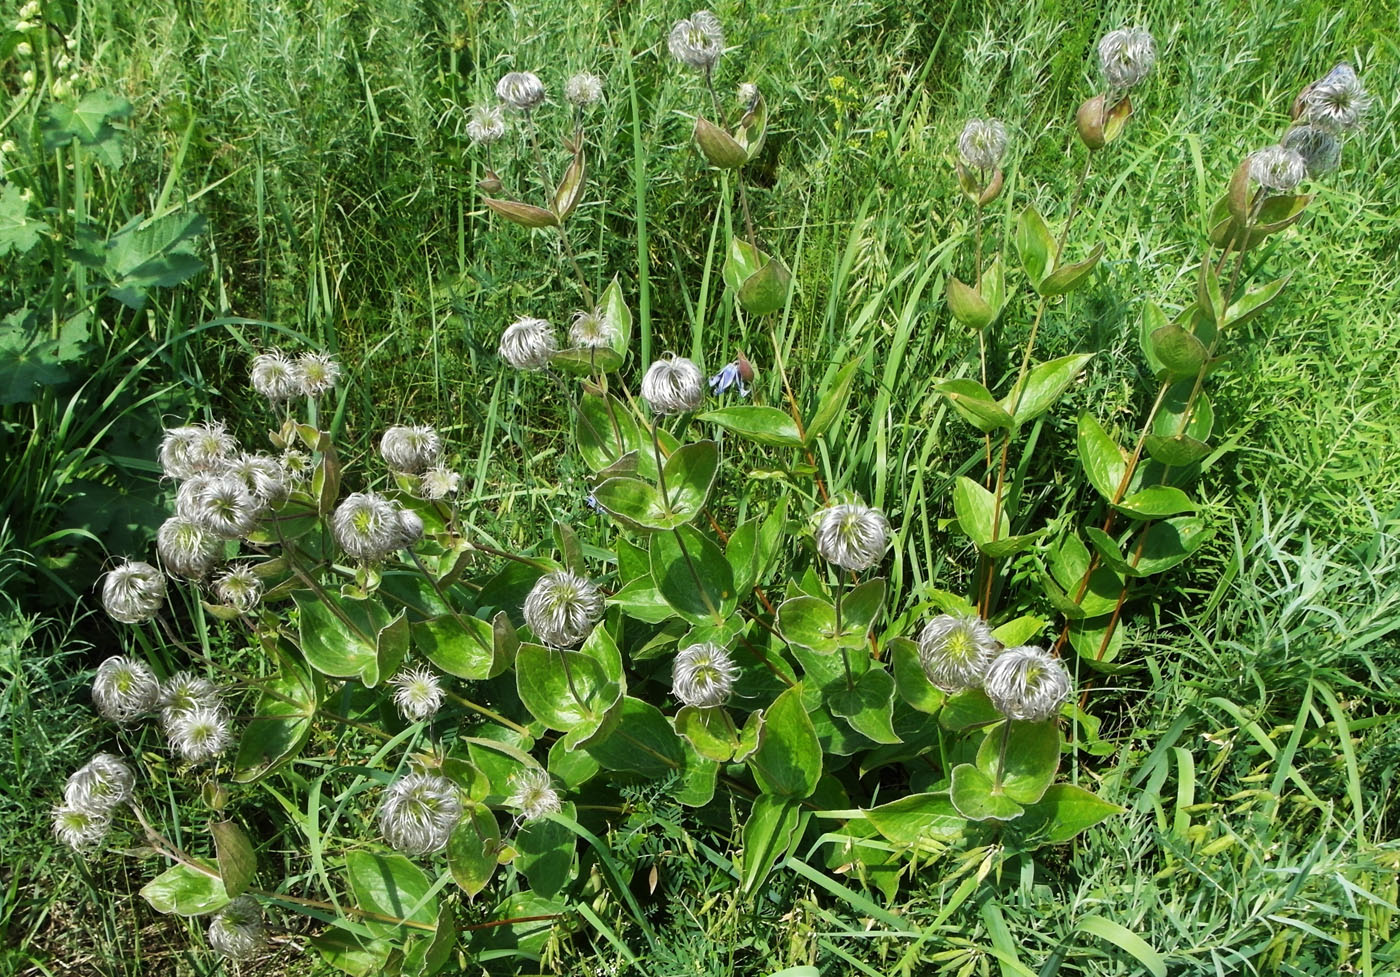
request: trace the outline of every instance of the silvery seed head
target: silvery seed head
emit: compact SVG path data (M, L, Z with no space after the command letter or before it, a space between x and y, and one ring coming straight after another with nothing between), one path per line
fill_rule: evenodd
M338 505L332 516L332 532L342 550L351 558L368 562L378 561L400 547L403 530L399 516L399 509L389 500L375 493L352 493Z
M673 414L697 410L703 401L705 379L699 367L689 359L668 353L664 357L655 361L644 376L641 385L641 394L656 414Z
M276 505L285 499L288 493L287 481L288 477L283 461L266 454L243 453L229 462L223 470L223 475L239 479L260 508Z
M952 693L979 686L988 666L1000 648L987 623L976 615L945 615L937 617L924 626L918 637L918 648L921 665L930 682L942 690Z
M819 514L815 534L817 552L827 561L847 571L857 571L869 568L881 560L889 544L890 528L887 519L881 510L858 503L844 503L829 506Z
M260 907L254 897L244 894L233 899L214 915L207 934L210 946L223 956L236 961L247 960L255 955L268 944Z
M994 119L985 120L974 118L966 123L958 139L958 149L961 160L966 167L990 171L1000 165L1007 146L1007 134L1004 124Z
M547 771L538 767L526 767L516 772L510 780L513 790L506 802L507 806L518 808L524 821L534 820L550 813L558 813L562 806L560 796L552 785L552 781Z
M279 460L286 483L300 484L309 479L315 467L309 454L301 450L288 448Z
M522 316L509 326L502 335L499 347L499 355L515 368L522 370L538 370L546 367L557 350L557 340L552 326L546 320Z
M310 352L300 355L296 362L296 372L302 395L315 398L333 388L342 373L339 364L326 353Z
M53 808L53 831L56 838L76 851L85 851L96 847L105 837L110 827L110 814L84 810L66 804Z
M673 25L668 38L668 46L672 56L686 66L707 72L711 71L723 53L725 43L722 27L717 17L708 10L700 10Z
M571 647L586 638L604 612L604 598L595 585L584 577L565 570L546 573L536 583L524 601L523 612L526 623L541 642L550 647L561 648Z
M201 579L216 562L220 553L220 541L191 520L178 515L165 520L157 532L157 551L163 566L168 573L190 579Z
M759 97L760 93L758 86L751 82L743 82L738 86L737 93L737 97L740 104L748 111L755 107Z
M569 332L570 341L573 347L587 349L612 347L620 335L616 325L603 307L598 307L590 311L579 311L574 313Z
M127 723L153 710L157 705L159 694L159 684L153 672L142 662L122 656L111 656L100 664L95 675L91 693L94 704L103 717L118 723Z
M673 691L677 699L685 705L700 708L718 707L724 704L731 692L740 672L726 650L718 644L705 642L688 646L677 654L673 668Z
M1310 86L1302 98L1306 119L1310 124L1338 133L1348 131L1358 126L1369 108L1372 101L1350 64L1344 62L1338 64L1322 79Z
M1148 75L1155 61L1156 54L1154 37L1147 31L1138 29L1120 29L1109 32L1099 41L1098 52L1101 70L1111 89L1122 92L1138 84Z
M441 438L432 427L424 425L409 426L396 424L385 431L380 443L380 453L390 468L398 473L419 474L440 461L442 446Z
M215 687L205 679L187 672L178 672L160 686L159 707L162 723L168 728L176 718L202 708L214 708L219 706L219 698Z
M1021 646L1004 651L991 661L984 676L983 688L990 701L1001 713L1011 719L1032 722L1044 721L1057 715L1062 705L1070 697L1071 685L1069 676L1062 663L1038 647Z
M419 485L419 496L431 501L443 500L457 493L460 483L460 474L443 466L439 465L429 469L422 475Z
M397 780L386 790L379 814L379 825L387 843L404 854L419 855L437 851L445 847L453 829L462 816L462 805L457 787L444 777L427 773L412 773Z
M237 476L225 474L202 474L189 479L182 484L177 494L176 508L179 515L192 522L207 533L219 539L232 539L245 536L255 528L262 508L242 480Z
M504 114L500 107L495 105L474 105L470 110L466 131L469 138L473 144L488 145L499 140L505 135L506 127Z
M65 806L90 813L107 815L118 806L130 799L133 793L135 780L134 774L130 767L115 755L99 753L69 777L64 788Z
M566 84L565 91L566 100L571 104L579 108L588 108L601 100L603 93L602 81L594 74L587 72L580 72L569 78Z
M441 707L445 694L438 677L429 668L421 667L402 669L389 683L395 687L393 698L402 716L410 722L423 722L433 717Z
M1313 177L1336 169L1339 165L1341 148L1339 138L1329 130L1313 124L1296 125L1288 131L1281 142L1282 148L1298 153L1304 160L1308 176Z
M113 619L126 624L134 624L154 617L163 605L166 593L165 578L156 568L145 562L129 560L105 574L102 591L102 599L105 610Z
M165 475L182 480L200 472L220 471L229 456L237 451L237 443L220 421L209 424L186 425L165 431L159 451L159 459Z
M546 92L542 83L536 75L530 72L510 72L501 78L496 85L496 95L504 102L516 109L524 111L532 110L544 100Z
M424 525L420 516L410 509L400 507L397 511L399 528L399 538L396 548L410 547L424 537Z
M300 394L301 386L295 363L281 351L274 351L254 356L251 369L251 382L254 390L274 404L282 403L291 399Z
M1306 175L1307 165L1302 155L1296 151L1279 145L1272 145L1256 151L1249 156L1249 176L1269 193L1288 193L1295 189Z
M174 716L167 726L166 731L172 745L186 761L193 763L201 763L222 755L233 743L229 717L220 704L203 704Z
M243 563L233 567L214 580L214 591L220 602L233 607L242 613L247 614L257 607L260 602L263 590L262 582L250 564Z

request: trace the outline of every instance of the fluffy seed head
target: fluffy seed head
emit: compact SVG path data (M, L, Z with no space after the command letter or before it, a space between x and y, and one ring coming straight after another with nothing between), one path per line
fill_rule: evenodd
M403 532L398 509L391 501L375 493L352 493L338 505L332 516L332 532L341 548L351 558L368 562L380 560L399 547Z
M538 77L530 72L510 72L501 78L496 85L496 95L504 102L517 110L528 111L536 107L544 100L546 92L544 86Z
M217 560L220 550L219 540L191 520L178 515L165 520L157 532L157 551L166 572L193 580L202 578Z
M131 798L134 788L134 774L130 767L115 755L99 753L71 775L66 782L64 794L66 807L94 814L107 815L119 805Z
M193 523L215 538L230 539L245 536L255 528L262 508L240 477L234 475L205 473L191 478L184 482L177 493L176 508L179 515Z
M466 131L471 143L485 145L496 142L504 136L506 129L504 113L498 105L474 105L470 110Z
M1344 62L1338 64L1322 79L1310 86L1301 98L1308 123L1337 133L1348 131L1359 125L1370 107L1372 101L1350 64Z
M342 373L339 364L326 353L310 352L300 355L296 362L296 371L301 393L306 396L315 398L333 388Z
M110 814L85 810L66 804L53 808L53 833L59 840L76 851L85 851L96 847L105 837L110 827Z
M570 341L573 346L579 348L605 348L612 347L620 335L616 326L604 308L599 307L589 311L579 311L574 313L569 332Z
M668 38L669 51L674 58L686 66L699 70L711 71L723 53L724 47L724 37L722 27L717 17L708 10L701 10L692 14L690 18L678 21L672 28Z
M94 704L100 713L109 720L119 723L127 723L153 710L159 698L159 684L151 669L142 662L122 656L112 656L101 663L95 675L91 693Z
M557 350L557 342L553 328L546 320L522 316L504 330L499 347L499 355L515 368L522 370L541 370L548 365L552 356Z
M950 693L980 685L988 665L998 652L999 646L986 622L976 615L945 615L937 617L924 626L918 637L919 658L926 675L935 686Z
M580 72L569 78L565 88L565 96L567 101L579 108L588 108L601 100L603 91L602 81L594 74L587 72Z
M398 547L410 547L423 538L424 532L424 525L420 516L415 512L406 508L397 508L397 515L399 532Z
M561 798L554 788L548 771L538 767L527 767L516 772L510 779L513 790L505 803L509 806L519 808L523 819L527 821L536 819L550 813L558 813L561 809Z
M281 351L274 351L254 356L251 369L251 382L254 390L274 404L285 402L301 393L301 385L295 363Z
M958 139L958 152L963 163L966 167L992 171L1000 164L1007 146L1007 133L1003 123L994 119L985 120L974 118L966 123Z
M1098 52L1101 70L1111 89L1121 92L1135 86L1147 76L1154 64L1156 56L1155 41L1148 31L1137 29L1120 29L1109 32L1099 41Z
M1021 646L1004 651L991 661L984 676L983 688L992 704L1004 715L1013 720L1036 722L1043 721L1057 715L1063 703L1069 698L1071 687L1069 675L1060 661L1035 646Z
M236 442L220 422L209 424L186 425L165 431L159 451L159 459L165 474L171 478L185 479L199 472L220 470L228 457L238 450Z
M387 789L379 813L379 824L386 841L395 849L406 854L419 855L441 850L447 843L453 829L462 816L462 804L456 787L444 777L426 773L413 773L400 778Z
M288 492L287 483L288 477L282 461L266 454L243 453L229 462L223 471L224 475L239 479L260 508L275 505L284 500Z
M653 363L642 380L641 391L643 397L657 414L674 414L696 410L703 402L705 379L698 366L690 360L669 353Z
M145 562L128 560L106 574L103 582L102 599L105 610L113 619L126 624L134 624L154 617L163 605L166 593L165 579L156 568Z
M233 567L214 580L214 591L221 603L234 607L242 613L247 614L257 607L261 599L263 588L262 582L250 564L244 563Z
M192 763L200 763L222 755L233 743L228 715L220 705L202 704L175 716L167 725L167 733L172 745L184 759Z
M442 446L441 438L432 427L424 425L411 426L397 425L389 428L381 438L380 453L391 469L397 472L412 474L419 474L440 461Z
M1249 156L1249 173L1251 178L1271 193L1288 193L1295 189L1306 175L1307 165L1303 156L1297 151L1274 144L1256 151Z
M216 708L219 704L218 695L213 685L205 679L187 672L178 672L161 686L159 698L159 708L162 721L168 730L176 718L201 708Z
M701 708L716 707L724 704L731 692L739 672L727 651L716 643L706 642L688 646L678 653L673 668L673 693L685 705Z
M1292 127L1284 137L1281 144L1284 149L1296 152L1303 158L1308 176L1313 177L1336 169L1340 161L1340 141L1335 134L1322 127L1310 123Z
M285 451L280 459L280 464L286 481L295 484L299 484L309 479L314 469L314 465L310 455L303 451L289 448Z
M815 532L815 540L818 553L827 561L845 570L856 571L868 568L881 560L889 543L890 528L887 518L880 510L858 503L844 503L830 506L820 513Z
M267 943L266 933L259 904L254 897L245 894L236 897L215 914L207 933L210 946L221 955L236 961L246 960L257 954Z
M604 598L594 584L586 578L568 571L561 570L545 574L537 581L524 602L523 611L525 621L541 642L548 646L558 648L570 647L585 639L604 612Z
M419 483L419 495L426 500L442 500L457 493L460 482L460 474L440 465L431 468L424 472Z
M440 708L445 696L439 679L431 670L424 667L402 669L389 683L395 687L394 702L405 719L412 722L423 722L433 717Z

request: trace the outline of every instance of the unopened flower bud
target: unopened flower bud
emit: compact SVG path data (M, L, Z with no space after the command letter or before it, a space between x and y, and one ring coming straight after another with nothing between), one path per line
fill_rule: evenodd
M243 614L247 614L257 607L261 599L263 588L262 583L251 565L244 563L232 568L214 581L214 592L222 603L233 607Z
M1274 144L1256 151L1249 156L1249 176L1269 193L1288 193L1295 189L1307 173L1307 162L1297 151Z
M974 118L966 123L958 139L958 149L961 160L966 167L984 170L992 170L998 167L1005 153L1007 145L1007 134L1004 124L994 119L985 120Z
M1322 127L1310 123L1292 127L1285 135L1281 143L1284 149L1296 152L1303 158L1308 176L1313 177L1336 169L1340 162L1341 142L1334 133Z
M157 552L166 571L173 575L197 580L205 576L219 557L221 548L219 539L190 519L178 515L165 520L159 528L157 534Z
M1307 87L1299 98L1300 108L1308 123L1335 133L1343 133L1359 126L1372 102L1351 65L1344 62L1338 64L1323 78Z
M268 944L260 907L254 897L244 894L233 899L215 914L207 933L210 946L221 955L235 961L245 961L254 956Z
M506 131L505 117L499 106L489 105L476 105L471 108L466 130L469 139L476 144L488 145L497 141L503 137Z

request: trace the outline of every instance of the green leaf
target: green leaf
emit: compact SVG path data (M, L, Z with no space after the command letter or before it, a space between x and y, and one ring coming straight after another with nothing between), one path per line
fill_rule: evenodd
M1136 576L1147 576L1162 572L1180 563L1197 550L1211 536L1203 520L1196 517L1179 517L1154 523L1145 532L1140 553L1136 556L1135 571Z
M1148 434L1144 440L1144 447L1149 457L1162 464L1171 467L1185 467L1199 462L1210 454L1211 449L1208 444L1188 435L1176 435L1167 437L1157 434Z
M1238 327L1261 313L1276 300L1291 278L1291 274L1263 285L1250 288L1230 305L1223 318L1222 327Z
M965 284L953 276L949 276L947 283L947 299L949 307L955 319L970 328L979 331L986 328L995 318L996 312L975 289Z
M555 351L550 357L550 364L570 374L581 376L594 376L600 373L616 372L622 365L625 357L609 347L572 347Z
M759 565L761 555L759 546L761 525L760 519L754 518L741 523L731 534L725 545L725 556L733 572L736 591L741 594L747 593L755 587L761 569Z
M1224 303L1219 281L1212 262L1211 256L1207 255L1202 260L1200 271L1198 275L1197 308L1204 313L1212 324L1218 324L1224 312Z
M834 604L811 596L794 597L784 602L778 609L778 629L788 642L824 654L830 654L842 648L861 650L865 649L868 632L883 608L884 580L877 577L854 588L843 598L841 628L837 634Z
M981 688L974 688L961 691L948 697L946 703L939 716L939 723L943 728L953 731L958 731L978 726L983 726L1003 719L1002 715L992 704Z
M325 963L352 977L372 977L381 973L395 948L386 941L362 937L346 931L341 922L330 924L322 933L305 937L316 949Z
M953 499L955 513L962 531L969 537L980 552L996 558L1007 556L1024 549L1045 533L1045 529L1018 536L1009 536L1010 514L1006 511L1005 499L994 531L993 516L996 510L994 494L966 476L959 476L955 484Z
M799 821L799 805L789 798L763 794L755 799L749 818L744 823L743 836L742 878L744 891L751 894L764 881L773 865L789 846Z
M619 605L627 615L649 624L659 624L673 618L675 612L657 588L649 573L648 575L631 581L607 599L607 603Z
M1175 384L1169 389L1153 422L1153 433L1165 437L1172 437L1182 434L1203 442L1209 438L1213 429L1214 415L1209 396L1202 391L1196 392L1194 401L1190 400L1195 387L1193 380L1189 379ZM1189 413L1187 407L1188 401L1190 405Z
M261 680L264 689L242 733L232 775L234 782L252 783L267 775L300 752L309 738L318 707L318 699L314 683L306 671L279 654L280 670L272 678Z
M959 841L968 826L968 819L958 813L947 790L909 795L864 811L864 815L884 838L898 846L917 846L926 842L945 844Z
M683 526L672 533L660 533L652 536L650 546L651 574L658 591L677 613L695 625L722 625L735 611L739 600L732 569L718 545L692 526Z
M1156 303L1149 301L1144 303L1142 315L1139 320L1138 339L1140 348L1152 375L1160 379L1166 375L1165 365L1157 358L1151 338L1153 332L1169 324L1166 315Z
M762 94L757 93L752 104L746 111L733 133L733 137L738 144L744 147L747 160L752 161L761 151L766 135L768 114L766 102Z
M623 695L622 684L605 676L603 666L592 657L577 651L554 649L528 643L522 644L517 654L515 669L516 685L521 701L535 718L551 729L568 732L581 727L589 731L596 729Z
M828 695L827 704L831 713L844 719L853 729L877 743L890 744L902 742L892 726L895 684L893 677L882 668L872 668L859 676L851 689L840 689Z
M1023 805L1036 803L1054 780L1060 760L1060 733L1054 721L1032 722L1009 721L1009 735L1005 722L988 730L977 753L976 766L990 781L995 782L1004 735L1006 739L1006 754L1002 772L1002 794Z
M917 647L910 639L898 638L891 641L887 647L891 656L895 686L901 698L917 711L935 716L943 706L948 696L929 681L920 661Z
M429 893L434 886L424 872L405 857L397 854L385 855L355 850L346 855L346 869L355 904L358 908L404 921L436 926L438 918L438 895ZM366 919L364 925L378 936L403 939L410 929L400 924Z
M586 155L581 144L574 154L555 192L553 199L553 209L560 221L567 219L581 201L586 182Z
M738 731L728 713L721 707L700 708L692 706L682 706L675 718L675 728L701 756L719 762L726 762L732 758L738 746Z
M224 820L211 824L211 832L214 837L219 871L225 891L230 898L238 896L248 888L256 873L256 856L250 840L241 827L233 821Z
M1033 615L1024 615L999 626L992 631L992 636L1008 648L1020 646L1026 644L1029 639L1041 631L1045 624L1044 620Z
M737 294L743 283L760 269L767 257L737 236L732 236L729 241L728 251L721 275L727 286Z
M514 864L525 875L533 890L547 897L553 897L565 887L573 874L576 845L574 833L564 824L547 818L539 818L524 823L513 842L518 854ZM576 818L576 808L572 802L565 802L560 815L571 820Z
M593 489L593 497L599 507L630 528L649 530L665 530L681 524L689 520L669 511L664 504L657 488L642 480L628 477L613 477L605 480Z
M1013 427L1014 420L982 384L970 379L953 379L937 383L933 389L947 397L960 416L979 430L985 432Z
M518 201L481 197L482 202L491 210L515 224L528 228L554 227L559 225L559 219L552 211Z
M1082 832L1116 814L1124 813L1125 809L1109 802L1080 787L1069 784L1054 784L1047 789L1039 801L1027 808L1025 816L1016 826L1024 835L1045 844L1060 844L1070 840Z
M31 402L38 399L44 389L68 380L68 372L58 361L58 346L35 326L8 321L0 327L0 405Z
M807 446L814 446L819 439L845 410L862 357L856 357L843 366L836 376L831 385L820 397L818 407L806 429L805 436Z
M1022 425L1044 413L1058 400L1079 375L1094 354L1073 354L1040 364L1030 369L1021 388L1019 398L1015 390L1000 402L1005 411L1013 416L1017 425Z
M714 440L702 440L683 445L664 462L663 468L667 497L663 502L669 502L669 510L676 517L688 522L698 515L706 504L715 480L719 463L719 445Z
M661 779L682 770L684 763L684 744L661 711L649 703L629 696L622 699L619 724L606 736L584 744L584 748L606 769L619 772L634 773L648 779Z
M473 616L444 616L414 622L411 627L413 647L446 674L470 680L483 680L497 674L494 635L490 624Z
M80 237L80 245L108 283L110 295L132 309L141 309L151 288L179 285L200 273L205 267L196 252L197 239L207 231L207 222L202 215L191 213L174 213L149 221L134 218L103 242Z
M822 772L822 749L811 720L802 704L802 688L800 684L785 690L762 714L757 749L748 759L748 763L762 792L801 801L815 791Z
M1106 432L1090 412L1086 410L1079 414L1077 442L1080 461L1092 485L1106 499L1111 500L1118 496L1127 468L1129 457Z
M141 888L140 894L159 913L186 916L198 916L217 911L227 905L230 899L218 874L213 868L201 871L184 864L178 864L171 867Z
M953 768L950 792L951 801L958 813L971 820L978 821L993 820L1008 821L1020 817L1024 811L1023 806L1007 795L1004 790L996 788L990 777L973 764L963 763Z
M28 252L50 228L45 221L28 217L29 202L23 197L23 191L18 185L9 184L0 189L0 258L12 251L22 254Z
M122 163L122 130L114 124L127 118L133 111L133 105L124 98L99 91L86 94L74 108L59 102L50 102L43 128L43 141L45 150L50 151L67 146L76 140L79 144L92 150L111 169L118 169Z
M1045 221L1033 206L1028 206L1021 214L1016 226L1014 240L1023 267L1033 286L1038 290L1046 276L1052 271L1051 263L1055 244Z
M738 302L749 314L758 316L767 315L780 310L786 302L791 282L791 272L781 260L775 257L769 257L760 269L743 281L737 293Z
M1153 331L1150 340L1155 357L1163 366L1168 375L1176 378L1195 377L1207 361L1207 350L1198 338L1175 323L1170 323Z
M1198 506L1181 489L1169 486L1157 485L1145 488L1126 497L1119 503L1115 504L1114 508L1135 518L1149 520L1195 511Z
M403 651L391 645L381 645L380 634L405 619L403 613L393 618L377 600L352 601L326 591L321 597L297 591L293 596L299 612L300 647L307 660L318 671L331 677L356 678L371 689L397 668Z
M715 410L699 415L696 420L711 422L735 434L761 444L779 447L802 447L803 440L793 419L785 412L774 407L750 405L738 405Z
M1167 977L1168 972L1165 960L1160 953L1138 936L1120 924L1101 916L1089 916L1080 920L1077 927L1079 931L1102 938L1114 944L1134 958L1154 977Z
M1062 295L1072 291L1085 281L1104 253L1104 245L1100 243L1095 246L1089 257L1080 262L1062 266L1057 268L1039 283L1038 290L1041 295L1049 297Z
M727 132L700 116L696 116L693 134L694 141L707 161L712 165L721 169L736 169L748 161L748 154L745 148Z

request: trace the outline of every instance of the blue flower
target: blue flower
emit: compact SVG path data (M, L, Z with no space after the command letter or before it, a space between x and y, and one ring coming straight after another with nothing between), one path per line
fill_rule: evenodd
M726 365L715 375L708 379L713 393L717 395L724 393L736 386L741 397L747 397L750 391L742 376L739 362L737 360Z

